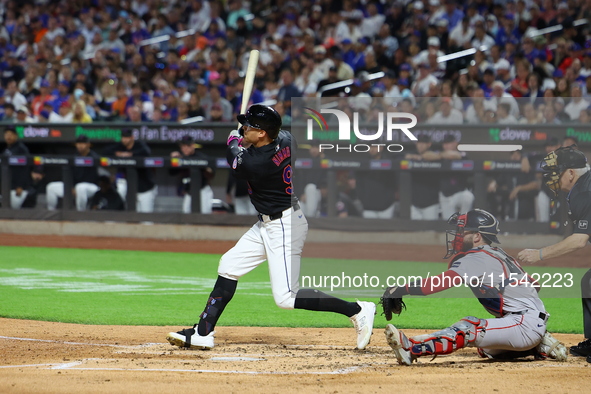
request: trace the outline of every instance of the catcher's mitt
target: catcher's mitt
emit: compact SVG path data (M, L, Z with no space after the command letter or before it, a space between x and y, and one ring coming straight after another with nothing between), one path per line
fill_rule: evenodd
M403 309L406 309L406 305L402 299L402 295L396 294L398 287L391 287L385 290L383 295L380 299L380 303L383 308L383 314L388 322L392 319L392 314L400 315Z

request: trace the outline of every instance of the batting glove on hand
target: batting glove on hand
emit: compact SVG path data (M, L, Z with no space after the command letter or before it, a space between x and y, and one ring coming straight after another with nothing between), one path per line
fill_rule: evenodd
M232 130L229 135L227 141L227 145L230 145L231 142L235 140L237 140L240 145L242 141L242 137L239 131L240 130Z

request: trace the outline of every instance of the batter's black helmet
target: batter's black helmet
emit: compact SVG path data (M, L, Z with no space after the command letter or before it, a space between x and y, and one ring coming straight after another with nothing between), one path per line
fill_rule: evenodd
M238 115L237 119L241 124L266 131L270 138L273 139L277 138L277 137L282 125L282 121L281 117L277 111L271 107L258 104L255 104L250 107L245 114Z

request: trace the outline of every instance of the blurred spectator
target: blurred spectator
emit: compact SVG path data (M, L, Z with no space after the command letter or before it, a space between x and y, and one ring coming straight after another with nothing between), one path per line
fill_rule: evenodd
M16 115L15 108L13 104L8 103L4 105L4 112L1 117L0 120L3 122L9 123L17 121L16 120Z
M419 69L419 74L416 81L413 84L411 89L413 94L418 97L427 95L432 84L433 85L439 85L439 80L434 76L431 73L430 65L427 63L422 63L418 65Z
M76 100L73 106L72 115L72 123L92 123L92 118L87 114L86 109L86 104L81 100Z
M18 90L16 80L12 79L7 82L5 91L4 92L4 99L6 103L10 103L17 109L23 106L27 106L27 100Z
M581 111L585 110L589 107L590 103L586 100L582 98L582 93L581 88L579 84L574 84L571 88L571 100L564 109L564 112L569 116L571 121L578 121Z
M118 192L113 189L110 178L107 176L99 176L99 190L91 197L89 204L91 210L125 210L125 205L124 201Z
M23 105L16 109L16 116L15 123L36 123L36 119L30 116L30 113L28 109L25 105Z
M427 123L432 124L463 124L463 117L462 112L452 107L451 98L445 97L440 100L440 110L435 113L430 119L428 119Z
M20 209L28 194L28 189L31 184L30 168L27 164L23 166L13 166L11 169L11 182L10 207L13 209ZM16 131L13 127L9 126L4 129L4 139L7 145L3 154L5 157L12 156L29 156L29 149L20 141L18 139L18 135Z
M134 137L131 129L124 129L121 133L121 142L108 147L103 152L105 156L113 156L121 158L140 157L147 157L151 155L151 151L147 144L143 141L136 141ZM137 175L138 183L137 188L136 211L149 213L153 212L155 199L158 189L153 180L153 169L149 168L137 168ZM127 194L127 189L126 168L120 168L118 172L118 176L116 185L117 191L121 196L121 198L125 201Z
M514 125L518 123L518 120L510 113L511 107L509 103L500 103L497 108L497 123L500 124L509 124Z
M465 44L469 43L474 35L474 29L470 25L470 20L468 17L464 17L461 22L454 27L451 31L449 37L451 46L463 48Z
M540 118L538 114L535 109L534 104L530 103L532 102L527 102L523 107L523 116L519 123L524 124L536 124L540 123Z
M281 79L283 84L279 90L277 96L277 101L283 102L287 114L291 115L291 101L293 97L300 97L301 93L293 83L294 82L292 70L288 69L284 69L281 73Z

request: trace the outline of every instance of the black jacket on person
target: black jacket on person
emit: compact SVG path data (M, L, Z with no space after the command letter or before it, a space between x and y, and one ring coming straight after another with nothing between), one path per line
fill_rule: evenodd
M31 185L31 178L30 171L31 169L29 165L23 166L11 166L11 190L14 190L20 187L25 190ZM16 141L13 145L7 146L4 152L4 156L26 156L30 155L28 148L20 141Z
M116 152L132 152L132 157L149 157L151 154L151 150L145 142L135 140L134 144L129 151L121 142L108 147L103 152L106 156L110 156L114 157ZM137 192L140 193L151 190L155 185L153 178L153 171L149 168L137 168L138 178L138 188ZM121 168L117 171L126 174L126 168Z
M73 181L75 185L83 182L87 183L98 184L99 177L97 167L95 166L86 167L82 166L75 166L73 169ZM87 156L83 156L77 155L79 157L90 157L94 159L95 165L100 162L100 156L94 151L90 150Z
M201 188L209 185L209 181L215 173L215 160L214 160L201 151L195 150L194 154L187 156L182 156L183 159L202 160L208 160L208 166L213 172L213 174L208 174L205 168L201 170L202 179L201 184ZM179 176L179 181L178 190L182 193L182 192L189 193L190 189L190 168L186 167L182 168L171 168L168 173L172 176Z

